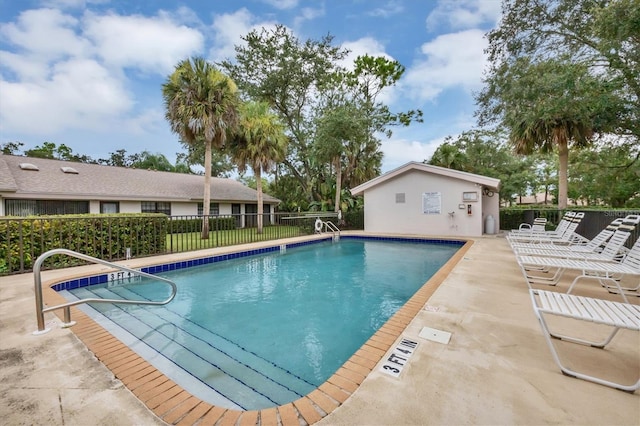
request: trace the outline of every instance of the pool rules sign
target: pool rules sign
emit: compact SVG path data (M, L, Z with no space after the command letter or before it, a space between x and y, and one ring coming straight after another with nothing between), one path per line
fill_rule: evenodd
M384 361L380 369L383 372L394 377L398 377L411 356L417 348L418 342L404 338L399 343L392 351Z

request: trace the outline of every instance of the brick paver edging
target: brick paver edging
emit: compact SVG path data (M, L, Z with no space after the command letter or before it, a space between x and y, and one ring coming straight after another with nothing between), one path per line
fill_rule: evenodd
M407 326L425 305L431 296L472 245L474 241L467 241L403 306L341 367L328 380L306 396L285 405L261 410L242 411L218 407L205 402L194 396L172 381L75 306L71 308L72 319L77 322L71 329L93 354L143 403L157 416L166 423L177 425L224 425L299 426L303 424L314 424L337 408L350 397L401 335ZM46 305L51 306L67 302L64 298L50 287L64 280L60 279L43 284L43 297ZM57 309L56 314L62 320L62 311Z

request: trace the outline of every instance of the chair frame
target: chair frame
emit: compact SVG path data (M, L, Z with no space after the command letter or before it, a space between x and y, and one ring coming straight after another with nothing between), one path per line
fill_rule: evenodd
M634 331L640 331L640 306L626 303L622 303L543 290L531 289L530 294L534 312L540 323L546 341L551 351L553 358L563 374L633 393L640 388L640 377L635 384L630 385L613 382L605 379L572 370L563 364L553 343L552 338L558 339L602 349L611 342L620 329L628 329ZM614 328L605 339L599 342L594 342L551 332L544 315L555 315L610 326Z

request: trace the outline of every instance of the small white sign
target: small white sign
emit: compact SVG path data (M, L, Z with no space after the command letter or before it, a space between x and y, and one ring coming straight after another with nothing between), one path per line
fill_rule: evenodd
M107 288L111 288L118 287L136 283L140 283L142 280L142 276L131 272L125 271L120 271L114 272L108 274Z
M108 274L108 281L115 281L128 279L136 276L138 275L128 271L119 271L117 272L112 272Z
M422 198L422 206L424 214L441 214L441 192L424 192Z
M420 333L419 332L419 337L432 341L444 344L448 344L451 336L451 333L431 328L427 327L423 327Z
M397 378L412 355L417 347L418 342L404 338L403 338L397 346L392 351L381 366L380 371Z

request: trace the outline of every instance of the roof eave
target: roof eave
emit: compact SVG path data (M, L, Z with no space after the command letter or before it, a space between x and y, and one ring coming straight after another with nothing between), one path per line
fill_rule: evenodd
M399 175L411 170L417 170L467 181L485 186L492 190L499 191L501 181L497 179L461 171L439 167L417 162L410 162L401 166L371 180L351 189L351 193L355 196L364 194L365 191Z

